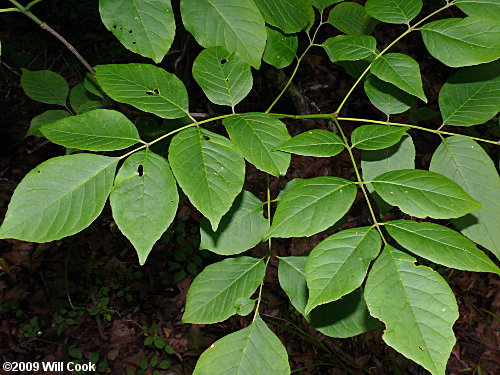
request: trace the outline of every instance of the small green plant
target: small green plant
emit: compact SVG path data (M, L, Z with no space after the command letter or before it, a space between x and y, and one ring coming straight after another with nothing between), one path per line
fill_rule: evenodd
M36 338L40 335L41 335L40 327L38 317L34 316L36 317L31 318L30 321L21 328L19 332L26 338L31 340Z
M227 257L200 270L202 263L187 239L177 237L176 270L197 274L188 292L183 322L197 324L219 323L238 313L254 312L248 326L215 342L200 356L193 375L233 373L290 375L291 371L285 347L260 316L264 278L272 258L278 263L279 282L293 305L315 329L330 337L347 338L384 326L384 342L436 375L443 375L455 340L452 327L458 316L457 300L445 279L427 265L433 264L468 271L500 273L499 269L476 243L499 257L500 181L496 167L480 143L496 147L499 142L466 133L467 128L488 122L499 113L500 69L500 2L473 0L436 1L423 6L422 0L368 0L363 4L339 0L181 0L180 9L183 26L203 48L191 67L194 79L212 103L225 108L224 114L199 120L189 110L189 95L181 79L153 64L109 64L92 67L71 47L90 72L83 82L69 90L67 82L55 72L23 70L21 80L25 93L34 100L60 106L33 118L29 133L68 148L84 151L47 160L27 174L15 191L0 229L0 237L43 243L70 236L90 226L109 200L116 225L135 247L141 266L175 218L179 202L178 185L202 216L199 248ZM170 0L99 0L99 9L104 26L127 48L160 64L174 40L176 25ZM324 50L332 62L354 78L353 84L337 105L316 114L290 114L273 112L312 47ZM431 57L454 69L440 89L437 103L442 120L432 129L411 123L435 115L421 106L428 101L428 86L423 84L419 63L409 55L393 51L400 40L418 31ZM325 176L291 180L277 197L271 197L270 180L287 174L292 154L319 158L334 157L344 152L352 163L352 176ZM350 212L359 194L370 216L359 226L332 234L304 256L275 256L274 238L308 237L329 229ZM289 80L270 105L256 107L254 112L240 113L235 109L253 88L253 74L264 62L280 69L296 63ZM112 108L114 103L124 103L162 119L178 121L173 129L145 142L132 120ZM436 135L440 143L427 170L415 168L416 149L412 139L425 131ZM267 185L265 202L244 189L246 162L263 172ZM397 38L384 46L371 34L380 22L405 26ZM348 105L361 86L374 108L373 118L358 118L358 109ZM328 129L309 129L291 137L286 125L296 125L301 118L327 121ZM18 1L9 0L16 8L4 10L21 12L67 44L65 40L38 18ZM100 288L94 312L110 319L106 286ZM158 356L142 362L140 371L159 371ZM327 26L339 34L319 42L319 30ZM155 152L158 143L170 139L166 157ZM206 129L221 120L225 133ZM267 254L253 250L262 242L267 243ZM305 47L299 52L298 36L304 37ZM443 19L449 10L460 16ZM390 118L405 113L399 123ZM390 209L399 219L385 215ZM155 346L155 335L146 337Z
M75 364L86 363L90 363L95 365L95 371L86 372L82 370L74 371L73 372L78 375L88 375L98 373L106 373L109 367L107 361L100 361L99 353L95 352L91 352L88 356L85 356L83 352L79 349L74 347L68 347L68 353L71 359L70 360Z
M62 335L66 329L70 326L76 326L77 324L75 320L76 317L82 317L84 310L80 308L77 308L69 311L63 308L59 310L59 315L55 319L56 326L57 324L56 331L57 335Z

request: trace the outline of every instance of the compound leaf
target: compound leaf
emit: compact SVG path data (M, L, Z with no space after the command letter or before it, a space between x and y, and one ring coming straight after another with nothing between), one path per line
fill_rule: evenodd
M155 66L147 64L137 64L118 64L100 65L95 68L97 74L96 77L103 90L113 99L119 102L126 103L147 112L153 113L163 118L171 119L185 117L188 113L188 95L184 84L175 75Z
M279 201L272 225L266 235L266 238L275 237L285 238L310 236L326 229L335 224L350 208L356 196L357 188L353 182L341 178L333 177L317 177L312 179L302 180L287 191Z
M414 253L433 262L449 267L464 270L479 272L489 272L500 273L500 269L480 250L476 246L472 241L453 230L437 224L424 222L420 223L406 220L399 220L384 223L389 233L400 245Z
M461 217L471 212L481 208L481 203L472 198L456 183L442 175L434 172L419 170L399 170L385 173L375 178L371 183L379 195L390 204L399 206L402 211L410 215L422 218L429 217L444 219Z
M223 374L228 375L251 374L259 374L290 375L290 369L286 349L278 338L267 326L262 320L258 314L256 318L248 327L230 334L222 338L217 341L201 355L196 365L193 375L206 375Z
M469 126L481 124L489 120L498 113L500 106L500 62L492 62L492 63L471 67L464 68L452 75L442 87L439 96L439 105L444 125L465 126Z
M179 200L176 183L167 161L149 150L145 150L133 154L127 158L117 174L110 196L110 201L114 220L122 233L130 240L137 252L140 264L143 265L154 244L168 228L175 216Z
M126 48L145 57L153 59L156 63L160 63L168 51L174 39L176 26L173 12L170 0L136 0L132 1L126 0L99 0L99 9L102 21L107 29L113 33Z
M373 17L383 22L398 24L409 24L410 21L418 15L422 8L423 4L422 0L367 0L365 7L368 14Z
M221 46L231 53L237 52L243 60L258 69L260 65L266 42L267 34L264 21L258 7L253 0L240 0L236 2L223 0L184 0L180 3L183 22L187 30L192 33L200 45L206 48L211 47Z
M329 157L337 155L344 150L345 146L340 137L332 132L319 129L314 129L300 134L287 141L275 149L299 155L321 157Z
M194 280L189 289L186 304L186 309L182 318L183 323L205 324L209 324L223 321L237 313L236 302L239 298L248 298L252 295L263 280L266 268L262 259L247 257L240 257L236 258L229 258L217 263L207 266Z
M454 181L466 191L472 197L482 203L482 208L471 213L461 218L453 220L454 225L465 235L477 243L487 248L500 258L500 234L498 230L498 224L500 220L500 178L493 162L483 148L474 141L464 137L454 136L444 139L433 155L429 170L440 173Z
M191 127L179 133L172 139L169 151L169 159L172 170L179 184L194 206L211 222L212 230L216 231L222 217L227 213L236 197L242 191L245 173L245 164L243 158L231 141L224 137L198 127Z
M280 29L287 34L295 33L300 31L308 24L308 18L303 15L307 15L311 7L311 2L308 0L255 0L255 2L259 8L262 14L264 19L267 23Z
M378 22L378 21L369 16L366 12L365 7L360 4L352 2L343 2L333 8L330 12L328 22L343 33L351 35L367 35L372 33Z
M225 255L229 255L238 254L252 248L262 241L265 234L269 228L269 222L263 216L263 202L248 191L243 191L235 200L230 210L222 219L216 231L212 230L208 220L203 217L200 227L201 238L200 245L200 249L207 249L218 254Z
M23 68L21 76L21 84L26 95L34 100L48 104L57 104L62 106L66 106L66 102L69 91L68 85L65 79L58 74L54 72L46 70L36 71L31 71Z
M435 375L444 375L448 359L455 342L455 338L452 327L458 316L458 308L452 291L444 279L436 272L424 266L415 266L414 258L387 245L381 255L375 262L369 273L365 289L365 299L371 314L385 323L386 329L383 336L385 342L408 358L418 363Z
M306 277L309 294L308 302L304 312L308 314L316 307L338 299L360 287L364 279L370 263L379 253L381 245L381 239L376 229L372 227L360 227L339 232L329 237L316 246L309 255L306 265Z
M352 146L364 150L376 150L386 148L394 145L399 142L408 129L409 128L381 125L364 125L355 129L352 134L351 137Z
M134 124L121 113L116 111L103 109L99 109L74 116L64 118L53 123L41 126L40 130L44 136L54 143L70 148L93 151L108 151L124 149L140 142L138 131Z
M26 136L34 135L33 136L43 137L43 135L39 129L42 125L50 124L64 118L71 116L71 114L65 110L49 110L37 116L32 119L30 125L29 129Z
M76 154L53 158L46 161L36 167L26 175L17 187L10 202L4 221L0 227L0 238L11 238L33 242L48 242L72 235L79 232L89 226L101 212L111 189L118 158L89 154Z
M263 60L267 63L279 69L285 68L291 64L296 56L298 45L298 39L296 35L287 35L276 29L266 26L268 36L265 50L263 56Z
M280 145L291 138L284 123L277 119L267 114L261 113L247 113L226 118L223 123L231 139L234 143L241 151L246 160L254 165L259 169L275 176L285 175L290 163L291 158L289 154L281 151L272 151Z
M427 99L423 90L421 75L419 65L414 59L406 55L398 53L391 53L382 56L375 60L371 68L371 72L380 79L384 81L392 84L404 91L419 98L423 101L427 103Z
M451 67L458 67L474 65L490 62L500 58L500 22L497 18L475 17L468 17L464 19L456 18L444 19L428 23L420 28L424 43L431 55L445 64Z
M236 54L227 52L223 47L211 47L202 51L195 60L192 67L193 77L201 87L207 96L209 100L215 104L229 106L234 109L235 105L245 98L251 90L253 85L253 80L250 65L239 58Z
M364 89L371 103L378 109L387 115L398 114L404 112L416 104L413 97L392 84L386 82L381 80L374 75L370 75L365 81L364 85Z

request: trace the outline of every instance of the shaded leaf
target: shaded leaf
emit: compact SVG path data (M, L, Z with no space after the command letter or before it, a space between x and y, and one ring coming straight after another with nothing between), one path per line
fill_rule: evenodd
M30 125L29 129L26 136L34 135L32 136L43 137L43 135L40 131L39 128L44 125L50 124L64 118L71 116L71 114L65 110L49 110L37 116L32 119Z
M307 14L311 6L311 2L308 0L255 0L255 2L259 8L265 21L267 23L280 29L284 32L288 34L299 32L307 25L308 19L303 15Z
M121 232L130 240L137 252L140 265L144 264L149 253L155 243L167 229L175 217L179 201L176 183L167 161L149 150L145 150L133 154L127 158L117 174L110 197L110 201L114 219Z
M185 323L204 324L209 324L223 321L237 313L236 302L239 298L250 298L262 281L264 276L266 267L262 259L247 257L241 257L237 258L229 258L217 263L207 266L194 280L189 289L186 304L186 309L181 320Z
M289 154L279 151L273 151L278 146L291 138L283 122L265 113L247 113L226 118L223 123L231 139L234 143L241 151L246 160L254 165L259 169L275 176L285 175L290 163L291 158Z
M372 33L378 22L367 14L364 6L360 4L352 2L343 2L332 9L329 15L328 22L343 33L351 35L367 35Z
M412 96L403 91L391 84L383 81L371 74L365 81L364 85L364 89L371 103L378 109L387 115L397 114L405 112L411 107L415 105L415 102Z
M408 129L409 128L402 127L379 125L365 125L358 127L352 132L351 137L352 147L364 150L376 150L386 148L394 145L399 142Z
M389 23L400 24L408 23L419 14L422 8L423 4L422 0L367 0L365 7L368 14L381 21Z
M460 217L481 208L481 203L472 198L456 183L440 174L433 172L421 170L399 170L397 171L387 172L371 181L372 185L380 196L389 203L395 205L399 206L402 211L413 216L424 218L428 216L443 219Z
M365 291L365 299L371 314L385 323L386 327L383 338L386 343L408 358L418 363L428 370L433 374L445 374L446 365L452 349L455 343L455 338L452 327L458 316L458 308L452 291L444 279L436 272L426 267L413 265L416 259L389 246L386 246L380 257L375 262L368 276Z
M182 18L185 27L196 39L199 44L206 48L211 47L221 46L231 53L237 52L243 60L258 69L260 65L266 42L267 34L264 21L258 7L253 0L240 0L236 2L228 2L224 0L182 0L181 5Z
M276 212L273 218L272 226L266 234L266 238L275 237L279 237L284 238L310 236L328 228L337 222L350 208L356 195L357 189L354 182L335 177L317 177L312 179L302 180L287 191L279 201Z
M269 227L269 222L263 217L263 202L248 191L243 191L235 200L230 210L222 219L218 227L217 231L213 231L208 220L203 217L200 227L201 240L200 245L200 249L207 249L218 254L225 255L239 254L254 247L261 242Z
M172 170L180 186L191 202L211 223L212 230L216 231L222 217L228 212L235 198L241 191L243 185L245 173L245 164L242 156L233 144L227 138L198 127L191 127L179 133L172 139L169 150L169 159Z
M95 68L97 74L96 77L106 94L116 101L132 105L137 108L147 112L153 113L161 117L170 119L185 117L188 113L188 97L187 92L182 82L175 75L155 66L147 64L110 64L108 65L100 65Z
M46 161L36 167L25 176L15 190L11 200L4 220L0 228L0 238L11 238L33 242L48 242L72 235L79 232L89 226L101 212L111 189L118 158L89 154L76 154L53 158Z
M345 146L340 137L332 132L319 129L314 129L300 134L287 141L275 149L299 155L321 157L328 157L337 155L344 150Z
M265 50L263 56L263 60L267 63L279 69L285 68L292 63L296 56L298 45L298 39L296 35L287 35L273 28L266 26L268 36Z
M36 71L31 71L23 68L21 76L21 84L26 95L34 100L48 104L57 104L62 106L66 106L66 102L69 90L66 80L58 74L54 72L46 70Z
M333 62L338 61L352 61L361 60L373 55L375 55L376 44L376 40L374 37L365 35L359 36L345 36L342 35L327 39L322 45L325 49Z

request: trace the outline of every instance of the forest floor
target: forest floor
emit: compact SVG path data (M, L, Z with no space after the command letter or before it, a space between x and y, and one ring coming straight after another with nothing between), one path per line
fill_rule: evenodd
M246 326L251 318L235 316L220 324L202 325L182 324L181 319L189 285L201 267L220 260L219 256L198 251L200 214L184 199L171 227L154 248L144 266L140 267L133 247L121 234L112 219L109 205L91 226L77 235L47 244L28 243L14 240L0 240L0 361L95 361L101 374L141 374L151 375L155 369L162 375L191 374L200 353L222 336ZM63 75L73 86L81 81L85 72L69 52L48 34L17 13L0 15L3 63L0 67L0 220L4 216L13 190L27 172L43 161L65 153L64 148L48 143L42 138L25 137L30 119L51 107L33 101L25 96L19 82L20 68L53 70ZM266 278L261 309L262 316L286 346L294 374L429 374L382 342L382 331L372 331L350 339L332 339L317 332L294 310L278 283L276 262L272 261ZM454 327L457 341L448 364L448 374L498 374L500 366L500 279L496 275L465 272L443 268L438 271L449 281L458 301L460 317ZM51 11L40 10L41 17L75 44L92 65L103 63L150 62L127 51L101 26L94 1L62 2L47 0L46 4ZM298 96L285 96L275 110L280 113L331 112L355 81L329 61L323 51L315 48L305 59L294 84ZM162 66L178 75L185 83L190 93L193 112L224 113L227 109L209 106L190 74L189 68L200 49L193 39L180 34ZM294 156L287 177L270 179L273 198L289 180L297 177L336 176L351 179L353 172L348 155L342 154L336 157L319 159ZM436 112L438 90L451 71L427 56L416 34L398 44L397 49L419 59L431 105ZM254 90L237 111L262 111L278 93L277 75L272 67L264 66L261 72L254 72ZM311 237L273 241L274 253L281 256L306 254L319 242L335 231L329 230ZM418 168L428 168L432 153L439 143L439 137L421 132L410 132L416 145ZM346 111L360 117L384 120L385 116L370 105L361 89L353 96ZM248 165L245 188L265 201L266 179L260 171ZM367 224L368 210L360 195L340 230ZM309 128L329 128L327 121L286 121L293 136ZM382 25L374 33L379 41L388 42L401 32L396 26L386 30ZM161 130L163 124L154 119L149 121L148 131ZM403 217L397 209L393 209L384 220ZM435 118L418 124L435 128L439 119ZM334 35L333 30L325 27L319 40ZM481 125L474 130L483 136L492 130ZM345 124L350 134L355 124ZM393 120L409 121L401 115ZM212 128L223 132L219 123Z

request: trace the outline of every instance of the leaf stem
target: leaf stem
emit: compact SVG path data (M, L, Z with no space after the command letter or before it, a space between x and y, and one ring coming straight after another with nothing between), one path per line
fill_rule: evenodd
M421 24L438 13L444 10L453 5L454 5L454 1L452 1L422 19L412 26L411 26L403 33L382 50L368 66L363 72L348 92L335 112L335 113L339 114L341 110L355 89L367 74L370 70L375 61L383 55L398 42L407 35L413 31Z
M22 12L17 8L2 8L4 9L0 9L0 13L13 12Z
M354 169L356 177L358 181L358 185L361 189L367 203L374 225L377 229L384 243L387 244L387 242L382 231L380 227L369 198L367 190L360 173L358 168L356 162L354 155L352 151L352 147L350 146L347 138L340 124L339 119L333 117L333 121L334 121L345 144L347 150L350 156Z
M253 318L252 322L254 322L256 319L259 313L259 309L262 298L262 292L265 279L265 274L264 277L259 287L259 290L257 302ZM269 262L271 258L271 255L268 255L265 264L265 269L267 272L267 269Z
M407 127L424 131L429 132L440 135L460 136L468 138L476 141L483 142L496 145L500 145L500 141L496 141L484 139L476 137L451 132L426 128L415 125L399 123L390 122L367 119L356 118L340 117L337 120L344 121L363 122L394 126Z

